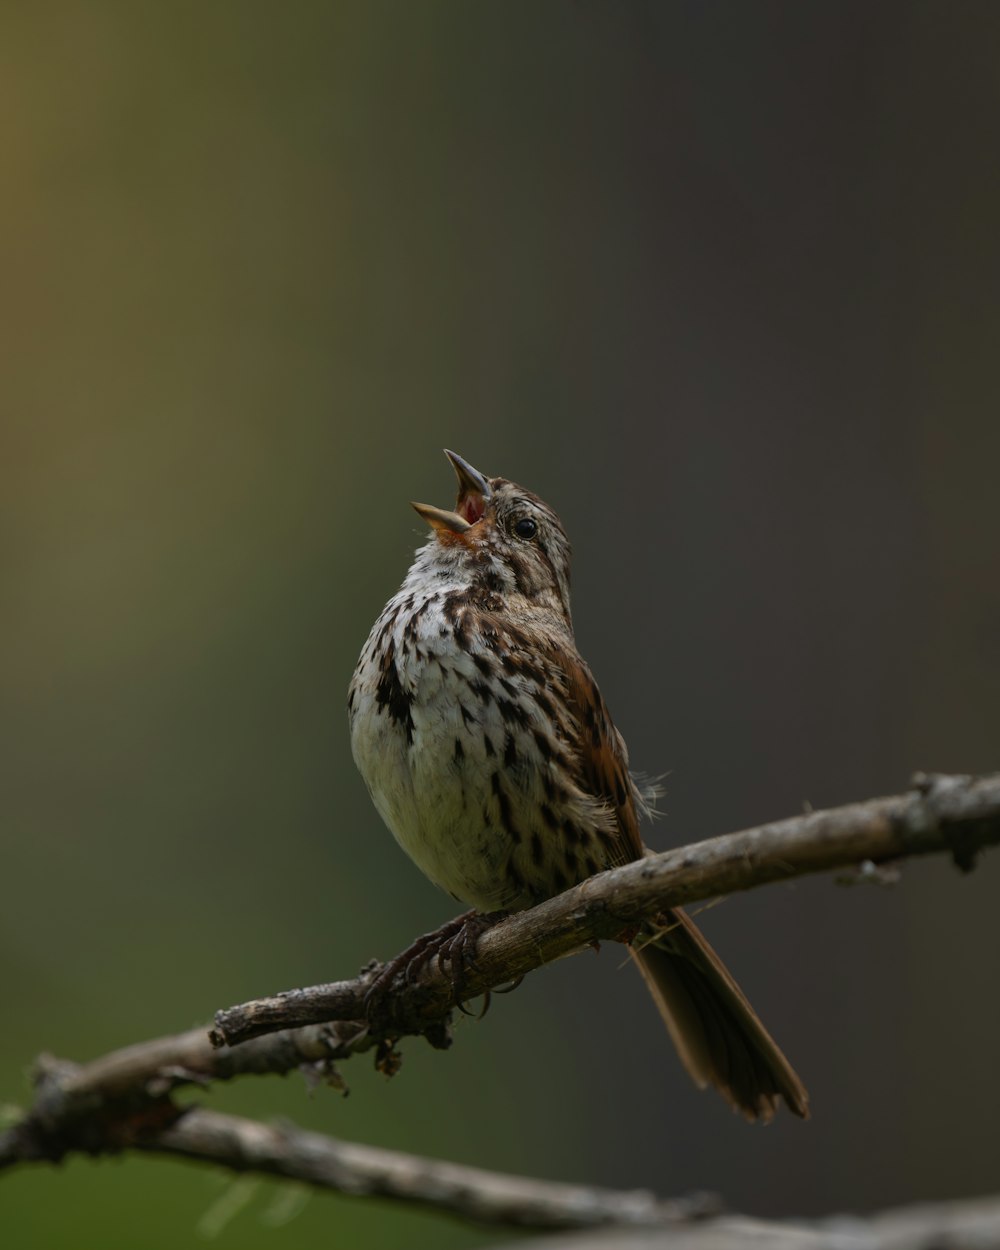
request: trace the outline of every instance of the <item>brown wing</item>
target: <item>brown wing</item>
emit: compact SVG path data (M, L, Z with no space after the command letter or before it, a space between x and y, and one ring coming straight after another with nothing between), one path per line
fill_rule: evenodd
M641 935L630 952L645 980L687 1070L699 1087L714 1085L735 1109L750 1119L771 1120L780 1096L797 1116L808 1117L808 1096L804 1086L727 969L693 922L679 909L665 914L663 929ZM639 831L635 787L629 772L627 750L587 665L573 652L560 651L550 657L566 678L568 712L572 718L569 735L574 747L580 788L613 809L617 830L608 847L609 866L640 858L645 852Z
M588 794L605 803L614 813L617 834L609 848L609 867L633 861L646 852L640 834L633 782L629 771L627 751L624 741L614 725L599 689L587 664L574 653L560 650L550 657L565 677L567 709L572 719L569 735L574 751L578 785Z

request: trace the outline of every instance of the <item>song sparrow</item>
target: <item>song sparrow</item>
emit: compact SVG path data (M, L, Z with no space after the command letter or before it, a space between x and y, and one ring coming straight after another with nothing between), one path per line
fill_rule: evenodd
M528 908L597 872L644 855L637 822L647 805L629 770L627 752L589 668L576 650L570 613L570 545L558 516L533 493L502 478L487 478L449 451L460 487L453 513L420 503L412 505L434 530L430 542L420 548L404 582L379 616L361 653L348 698L353 754L378 811L404 850L434 883L484 914ZM675 910L655 933L642 933L631 949L689 1074L702 1087L712 1083L747 1118L770 1120L780 1095L796 1115L808 1115L807 1091L723 964L688 916Z

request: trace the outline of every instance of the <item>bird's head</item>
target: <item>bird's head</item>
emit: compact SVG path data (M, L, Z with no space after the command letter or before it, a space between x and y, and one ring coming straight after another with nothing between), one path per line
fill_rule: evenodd
M548 606L561 610L568 620L570 613L570 572L571 546L560 521L553 509L532 492L501 477L487 478L456 453L445 451L458 477L459 489L453 512L418 502L411 505L433 529L436 541L423 550L430 558L452 567L467 569L471 580L482 580L504 596L520 596L538 606Z

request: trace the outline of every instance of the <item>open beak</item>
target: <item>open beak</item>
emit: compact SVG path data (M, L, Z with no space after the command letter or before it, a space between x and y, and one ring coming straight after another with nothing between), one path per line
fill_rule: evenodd
M446 449L445 454L454 468L459 484L459 491L456 503L456 512L473 524L484 514L486 504L492 494L487 478L456 453Z
M483 516L491 491L488 481L482 474L456 453L446 449L445 453L454 468L459 485L455 511L451 512L421 503L413 502L412 506L425 521L443 537L446 533L463 534Z
M440 533L445 532L460 534L471 528L470 523L461 516L454 512L449 512L424 503L412 502L411 505L420 516L433 528Z

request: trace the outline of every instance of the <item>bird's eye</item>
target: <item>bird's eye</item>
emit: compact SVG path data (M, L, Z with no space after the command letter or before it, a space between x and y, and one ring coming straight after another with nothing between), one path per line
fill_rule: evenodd
M530 540L537 534L537 524L533 519L526 517L517 520L513 526L513 531L520 539Z

